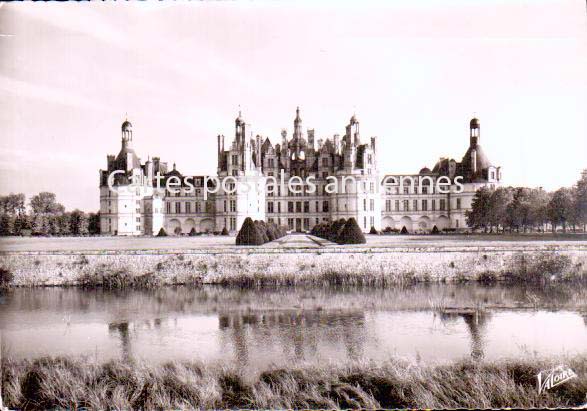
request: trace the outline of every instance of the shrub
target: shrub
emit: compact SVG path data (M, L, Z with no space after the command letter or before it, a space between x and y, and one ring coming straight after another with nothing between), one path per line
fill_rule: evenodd
M432 234L439 234L439 231L437 226L435 224L432 230Z
M379 234L379 233L375 228L374 226L371 226L369 234Z
M345 225L347 221L343 218L338 220L331 223L330 228L328 231L327 239L331 240L329 241L337 242L341 232Z
M365 237L362 231L358 225L355 219L351 217L345 224L337 238L337 244L362 244L366 243Z
M268 236L267 233L267 228L265 222L260 220L256 220L255 219L254 224L262 238L263 243L262 244L266 243L270 241Z
M407 228L404 226L403 226L400 232L400 234L408 234Z
M196 236L197 234L196 229L195 231L195 227L194 227L190 230L189 235L190 236Z
M163 237L167 236L167 234L164 228L162 226L157 235L159 237Z
M253 221L250 217L247 217L243 223L236 237L236 245L262 245L264 242L263 238L263 234L259 232L258 227Z
M223 236L227 236L229 235L228 231L226 227L224 227L221 232L222 237Z

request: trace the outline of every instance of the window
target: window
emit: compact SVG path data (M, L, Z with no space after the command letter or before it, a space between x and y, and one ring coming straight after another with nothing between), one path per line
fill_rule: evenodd
M169 214L171 214L171 203L166 203L166 212Z
M227 212L227 202L225 199L223 202L223 208L224 212Z
M365 199L363 199L363 207L364 211L367 211L367 200Z
M141 220L140 217L137 217L136 220L137 223L140 223Z
M268 186L267 189L267 196L272 197L274 194L274 186Z
M325 156L322 160L322 165L323 167L327 167L328 165L328 158L326 157Z
M422 211L427 211L428 207L428 205L427 200L423 199L425 200L422 200Z
M428 187L424 186L422 188L422 193L424 194L428 194Z
M373 193L374 193L374 184L372 181L370 184L370 192Z
M372 156L370 153L367 158L368 162L367 160L368 164L372 164Z
M270 168L274 168L274 160L275 159L271 158L269 159L268 160L268 167Z
M409 194L409 188L408 186L404 186L403 188L404 194Z
M236 200L230 200L230 211L232 212L236 212Z
M309 229L309 218L304 218L303 221L303 225L304 229Z
M238 165L238 155L232 155L232 165Z
M269 213L273 213L274 211L274 203L272 202L268 202L267 207L267 212Z
M403 211L409 211L409 200L403 200Z
M458 198L456 200L456 209L459 210L461 209L461 200L462 199Z
M416 211L418 210L418 200L414 199L416 200L413 200L413 210Z
M374 199L370 199L370 211L374 211Z
M235 217L231 217L230 220L230 230L234 231L235 229L236 231L236 219Z
M288 204L288 211L289 213L293 213L294 211L294 203L291 201L289 201Z
M175 205L175 212L176 214L180 214L181 212L181 204L180 202L176 202Z
M293 229L294 219L292 218L288 218L288 227L291 231Z
M195 202L195 207L196 213L200 213L201 211L201 206L200 202Z
M277 212L280 213L281 213L281 202L278 202L277 205Z
M318 212L319 212L319 201L316 201L315 204L315 211Z
M371 216L370 219L370 225L373 226L374 226L374 216Z
M436 202L433 198L431 201L431 210L434 211L436 210Z
M367 226L367 218L365 215L364 220L364 227L366 230Z
M302 211L302 203L298 201L297 203L296 201L296 212L301 213Z
M308 213L310 212L309 201L305 201L304 204L304 213Z
M391 200L386 200L386 211L389 212L391 211Z
M185 212L187 213L191 213L191 203L187 202L185 204Z
M329 212L329 201L323 201L323 212Z
M399 200L395 200L395 209L396 211L400 211L400 202Z
M444 199L440 199L439 202L439 208L441 211L445 211L446 207L446 200Z

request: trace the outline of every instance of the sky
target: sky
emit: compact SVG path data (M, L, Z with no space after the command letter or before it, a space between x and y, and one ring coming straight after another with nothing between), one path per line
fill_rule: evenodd
M133 145L142 161L157 155L186 175L215 175L217 134L223 134L231 141L239 108L254 132L279 143L281 128L292 132L296 106L300 106L304 129L313 128L318 139L342 133L354 112L360 122L362 139L378 136L378 160L381 173L417 173L423 166L433 167L440 156L461 159L468 146L468 122L473 115L481 121L481 144L492 163L501 167L505 184L553 189L574 184L587 164L587 16L585 0L420 1L342 2L79 3L13 3L0 5L0 194L23 192L29 197L41 191L52 191L66 207L94 211L99 208L98 171L106 167L106 155L120 151L120 125L127 117L133 124Z

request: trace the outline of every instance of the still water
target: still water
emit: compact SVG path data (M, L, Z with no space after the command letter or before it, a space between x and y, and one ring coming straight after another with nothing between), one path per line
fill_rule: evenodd
M261 369L271 364L278 365L299 362L342 361L360 359L386 360L391 356L401 356L426 362L437 362L470 357L492 359L525 355L547 356L587 352L587 290L583 288L555 287L544 289L504 286L467 285L433 285L385 289L360 288L298 289L289 288L254 290L214 287L189 288L185 287L168 288L151 291L127 291L83 290L72 288L18 289L0 295L0 325L3 354L16 359L53 355L84 356L97 361L113 359L140 359L156 362L172 360L194 360L208 362L230 361L244 368Z

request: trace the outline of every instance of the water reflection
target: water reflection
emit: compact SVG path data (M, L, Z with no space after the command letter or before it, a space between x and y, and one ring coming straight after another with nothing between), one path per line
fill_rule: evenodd
M485 310L475 309L470 310L441 310L439 314L442 322L453 321L458 318L463 319L469 333L471 343L470 344L470 354L472 358L479 359L484 358L484 347L486 343L484 340L484 332L491 317L491 313Z
M8 355L19 358L30 358L43 355L91 355L101 359L121 358L126 360L141 358L157 361L171 360L232 361L245 368L304 361L340 361L363 359L386 360L391 354L431 361L465 358L494 358L519 355L524 352L546 355L566 353L585 353L587 345L587 313L585 288L536 289L521 287L484 287L477 285L424 285L415 287L387 289L349 288L239 290L215 287L189 288L169 288L152 291L119 291L60 289L14 290L0 298L0 327Z

